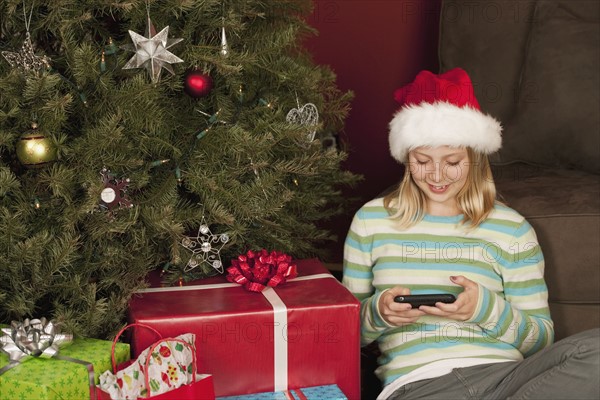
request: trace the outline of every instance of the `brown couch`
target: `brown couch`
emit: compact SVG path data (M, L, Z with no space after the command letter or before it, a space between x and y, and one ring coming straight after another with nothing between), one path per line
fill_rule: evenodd
M439 55L441 72L459 66L468 71L475 85L477 97L483 110L501 121L504 127L502 151L492 158L495 178L501 198L527 218L535 229L545 257L551 311L557 339L600 324L600 2L585 0L520 1L506 0L483 2L444 0L441 8Z

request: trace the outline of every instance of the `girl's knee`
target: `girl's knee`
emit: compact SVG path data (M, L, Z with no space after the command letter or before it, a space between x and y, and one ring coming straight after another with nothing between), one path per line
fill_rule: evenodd
M595 328L578 333L567 338L564 340L568 340L571 343L576 346L582 351L588 354L595 355L596 361L600 360L598 356L600 352L600 328Z

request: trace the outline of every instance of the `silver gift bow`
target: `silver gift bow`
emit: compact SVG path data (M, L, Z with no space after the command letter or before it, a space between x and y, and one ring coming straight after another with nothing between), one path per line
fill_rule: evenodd
M0 349L9 355L10 363L17 363L25 357L29 356L47 358L55 356L59 350L59 345L72 341L73 337L71 334L66 334L60 333L58 327L52 322L43 317L40 319L26 319L22 322L12 321L10 327L0 329L5 334L0 337Z
M43 317L40 319L25 319L25 322L12 321L10 328L1 328L4 335L0 337L0 350L8 354L10 362L0 369L0 375L17 366L24 357L54 358L83 365L87 368L91 400L97 400L97 395L95 389L95 378L93 364L86 361L59 355L59 346L64 343L73 341L73 335L60 333L57 325Z

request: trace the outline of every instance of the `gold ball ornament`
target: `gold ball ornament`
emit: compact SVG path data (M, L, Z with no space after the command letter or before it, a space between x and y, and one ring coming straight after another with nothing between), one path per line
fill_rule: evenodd
M37 130L37 125L32 123L32 130L27 132L22 135L16 145L16 153L17 157L22 164L28 168L40 168L56 160L57 156L57 150L51 138L46 134Z

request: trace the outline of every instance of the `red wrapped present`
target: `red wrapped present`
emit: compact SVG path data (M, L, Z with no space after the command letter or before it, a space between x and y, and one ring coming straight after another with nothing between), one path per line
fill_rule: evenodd
M249 292L238 284L229 282L221 276L191 282L183 286L169 287L150 287L131 299L129 310L130 322L150 325L166 337L174 337L186 332L195 332L199 369L214 376L215 396L226 396L264 392L275 392L298 388L336 383L349 399L360 399L360 329L359 314L360 302L315 259L297 261L298 276L282 285L259 292ZM131 341L135 357L155 340L155 334L144 329L134 329Z

